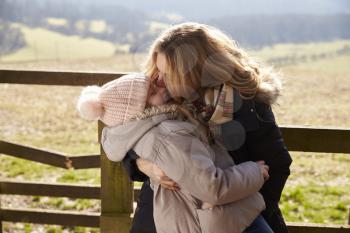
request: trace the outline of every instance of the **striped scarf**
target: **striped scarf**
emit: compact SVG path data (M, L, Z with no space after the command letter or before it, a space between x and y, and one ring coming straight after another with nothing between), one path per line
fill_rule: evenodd
M202 121L206 122L208 125L213 137L217 137L221 135L221 124L223 124L233 120L233 111L234 91L232 85L228 83L226 83L219 86L208 88L204 93L204 98L200 98L193 102L192 104L196 110L196 114L201 117Z

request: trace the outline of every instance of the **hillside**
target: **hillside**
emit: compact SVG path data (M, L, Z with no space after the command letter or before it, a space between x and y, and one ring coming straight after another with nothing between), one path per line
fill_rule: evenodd
M350 39L350 32L348 28L350 21L350 2L343 0L320 0L316 5L314 0L308 0L302 3L298 1L278 1L274 0L246 2L241 0L232 1L222 0L214 2L210 1L200 4L196 1L192 1L182 4L183 0L176 2L162 2L158 0L149 2L137 1L106 1L100 2L86 1L19 0L2 0L0 4L0 35L8 33L1 25L19 23L31 28L42 28L61 33L68 36L74 35L85 38L93 38L110 42L116 44L128 44L131 52L145 52L151 41L153 41L165 25L170 25L186 21L192 20L216 26L226 32L244 46L255 48L281 43L301 43L317 41L329 41L343 39ZM9 51L14 51L22 46L21 35L14 31L13 36L5 40L0 36L0 54L5 54ZM18 42L10 42L15 40L15 36L19 38ZM183 11L189 11L190 15L185 15ZM194 18L197 13L203 16ZM309 7L313 4L313 8Z
M12 26L21 30L24 35L26 46L18 50L14 53L7 55L1 57L1 62L19 62L26 61L49 60L55 60L91 58L110 57L114 55L116 51L121 52L128 52L128 45L117 45L110 42L92 38L83 38L75 35L69 36L56 32L41 28L32 28L19 24L13 24Z

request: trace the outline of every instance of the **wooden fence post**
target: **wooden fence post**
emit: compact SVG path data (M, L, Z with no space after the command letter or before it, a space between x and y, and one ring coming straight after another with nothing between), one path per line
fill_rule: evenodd
M1 186L0 188L0 233L4 232L2 230L2 219L1 204Z
M101 233L128 233L131 225L131 215L133 211L133 184L124 170L121 163L116 163L108 160L101 145L101 205L100 228ZM99 141L104 124L101 122L98 123Z

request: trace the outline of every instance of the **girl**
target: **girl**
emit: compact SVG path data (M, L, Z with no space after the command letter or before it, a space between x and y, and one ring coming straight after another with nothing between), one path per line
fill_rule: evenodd
M129 150L132 149L146 159L156 164L181 186L181 190L177 191L168 190L156 183L151 183L154 190L154 215L156 228L158 233L199 233L203 232L232 233L240 233L256 219L265 206L262 196L257 192L268 177L267 168L263 163L247 162L235 166L230 156L219 142L212 141L205 128L193 118L188 110L175 104L170 105L150 106L157 104L163 104L166 97L163 92L158 89L148 92L149 78L139 74L125 76L106 84L102 88L96 87L88 87L82 93L78 106L82 115L89 119L100 119L109 126L103 129L101 143L108 158L114 161L121 161ZM175 119L179 117L185 117L193 124ZM145 110L146 102L148 106Z

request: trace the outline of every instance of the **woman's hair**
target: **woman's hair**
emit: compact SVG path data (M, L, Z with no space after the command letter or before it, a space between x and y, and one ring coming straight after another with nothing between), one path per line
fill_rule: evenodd
M155 41L151 47L148 59L146 61L145 73L154 81L158 76L158 72L156 62L158 53L164 53L168 69L164 78L165 84L171 96L175 99L182 97L189 99L195 98L202 94L203 88L205 88L219 85L225 82L230 82L234 88L238 91L242 98L250 99L254 98L268 104L274 103L280 92L281 84L279 79L275 73L270 69L262 67L250 57L230 38L218 29L207 25L196 23L183 23L171 27L162 33Z

